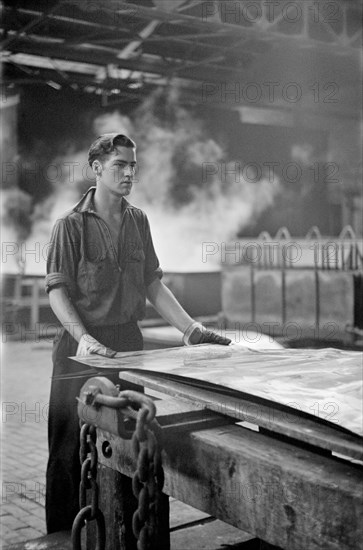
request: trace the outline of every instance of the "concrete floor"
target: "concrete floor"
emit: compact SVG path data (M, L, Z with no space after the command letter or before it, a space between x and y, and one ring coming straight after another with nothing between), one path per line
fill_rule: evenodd
M43 341L39 342L19 341L3 344L2 351L2 464L2 476L1 539L2 543L11 543L20 542L41 536L46 533L44 512L45 498L45 473L47 458L47 415L51 373L51 342Z

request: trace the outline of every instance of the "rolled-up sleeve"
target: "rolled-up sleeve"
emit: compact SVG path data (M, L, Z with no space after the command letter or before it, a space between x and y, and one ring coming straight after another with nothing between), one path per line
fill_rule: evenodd
M145 215L144 224L144 244L145 262L144 275L145 287L147 287L157 278L161 279L163 276L163 272L160 266L158 258L155 251L151 234L150 227L147 217Z
M75 286L77 274L77 268L79 257L79 244L77 243L76 234L68 220L64 219L60 219L56 223L53 229L47 255L47 274L45 280L45 289L48 294L54 288L65 285L71 297L75 292Z

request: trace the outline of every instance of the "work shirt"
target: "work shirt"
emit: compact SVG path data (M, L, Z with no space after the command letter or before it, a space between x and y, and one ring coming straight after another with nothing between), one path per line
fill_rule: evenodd
M109 226L95 211L93 199L96 187L91 187L74 208L57 221L53 229L47 259L46 291L49 293L55 287L66 286L70 299L86 326L96 326L121 324L142 319L145 315L146 288L157 278L161 278L163 274L153 244L148 219L143 211L133 206L123 197L120 214L122 220L118 243L113 243Z

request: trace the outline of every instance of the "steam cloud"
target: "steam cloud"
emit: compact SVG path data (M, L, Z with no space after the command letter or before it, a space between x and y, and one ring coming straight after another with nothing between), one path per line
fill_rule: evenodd
M214 262L203 263L202 252L204 242L228 242L245 226L272 203L280 188L276 180L272 183L266 178L259 181L247 181L239 170L234 170L235 162L226 160L228 153L215 141L206 136L203 124L178 103L178 90L171 88L167 91L157 91L147 98L131 119L117 111L97 117L94 122L95 137L102 133L115 131L127 134L134 138L138 146L138 170L132 192L128 199L132 204L145 210L149 218L156 250L163 268L170 271L197 271L219 269L217 255ZM54 185L54 192L49 198L35 206L32 216L33 226L25 245L28 250L33 250L38 242L41 250L45 249L50 237L52 227L57 218L72 207L79 199L81 193L94 183L91 173L87 168L87 150L54 159L52 163L60 168L59 177ZM26 254L26 274L45 274L45 262L43 257ZM206 173L207 163L211 170ZM238 159L239 167L243 159Z

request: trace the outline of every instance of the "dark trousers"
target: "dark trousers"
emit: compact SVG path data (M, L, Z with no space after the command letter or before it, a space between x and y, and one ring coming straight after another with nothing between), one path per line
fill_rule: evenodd
M48 533L71 529L73 521L79 510L79 493L80 471L79 446L79 422L76 399L88 377L63 380L52 380L49 407L48 432L49 456L46 477L46 521ZM104 345L116 351L134 351L143 349L143 341L141 333L136 322L131 322L122 325L95 327L89 328L89 333ZM53 376L57 376L75 373L85 369L84 365L78 364L67 358L76 355L78 342L63 328L55 338L53 348ZM118 373L106 376L115 384L119 383ZM94 375L90 370L90 378Z

